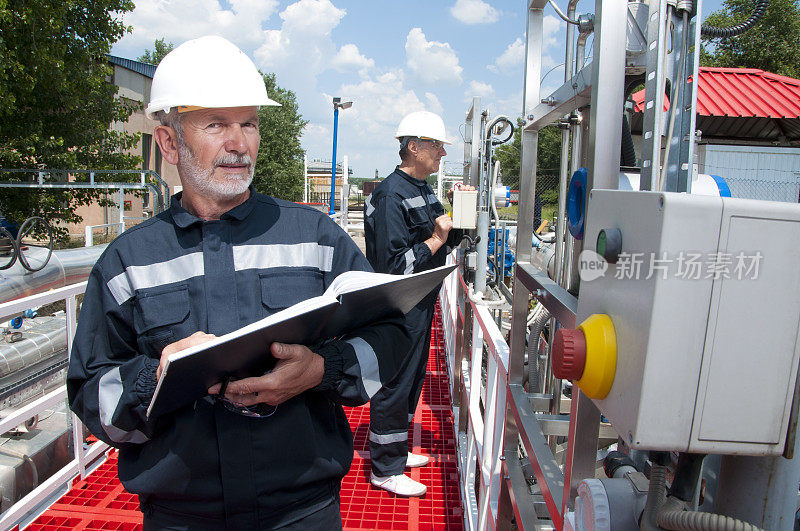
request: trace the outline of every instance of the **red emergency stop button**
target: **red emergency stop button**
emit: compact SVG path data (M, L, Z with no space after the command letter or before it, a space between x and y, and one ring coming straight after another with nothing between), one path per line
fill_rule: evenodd
M575 329L557 329L554 340L552 363L554 375L558 378L574 380L575 384L590 398L602 400L608 395L614 382L617 358L616 343L616 334L611 317L603 314L592 314Z
M586 338L584 332L578 329L571 329L561 328L556 331L553 348L553 372L556 377L560 379L576 380L580 379L584 371L586 360Z

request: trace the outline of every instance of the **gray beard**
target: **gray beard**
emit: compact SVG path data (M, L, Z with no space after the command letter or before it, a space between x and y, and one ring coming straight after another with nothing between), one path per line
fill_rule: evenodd
M249 156L227 155L216 160L215 165L210 168L204 168L200 165L191 149L185 143L179 142L179 158L178 165L179 173L189 187L193 188L197 193L213 200L222 201L229 200L245 193L252 181L254 173L254 165ZM235 163L243 163L250 164L250 170L246 177L238 177L220 181L213 178L214 170L217 164L232 164Z

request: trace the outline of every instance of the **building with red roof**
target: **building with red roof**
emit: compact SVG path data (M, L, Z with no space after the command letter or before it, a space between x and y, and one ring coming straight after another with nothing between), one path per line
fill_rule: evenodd
M696 154L698 172L722 176L729 183L733 196L796 202L800 202L800 80L775 74L758 69L701 67L699 74L696 126L701 138ZM630 118L631 128L637 145L642 131L644 96L643 90L633 94L633 112ZM669 102L665 96L665 109L669 109Z
M697 129L702 130L702 138L739 139L750 142L757 141L787 145L791 144L800 145L800 80L766 72L758 69L700 67L697 102ZM644 97L644 89L632 95L640 131ZM669 102L665 100L665 108L669 108Z

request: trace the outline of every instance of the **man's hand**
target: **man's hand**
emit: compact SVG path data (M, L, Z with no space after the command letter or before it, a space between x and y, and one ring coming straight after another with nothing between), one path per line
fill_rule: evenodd
M445 214L440 216L435 219L435 225L433 237L437 238L443 243L447 240L449 233L452 228L453 224L452 218L448 215Z
M453 202L454 190L458 189L464 191L474 191L475 187L468 185L460 185L457 189L454 185L454 187L447 191L446 196L448 201L452 206ZM461 184L460 182L455 184Z
M213 340L217 336L199 331L190 336L168 345L162 350L160 361L156 374L156 378L159 379L167 360L168 356L179 351Z
M278 343L273 343L270 348L272 355L279 359L273 371L259 377L252 377L230 382L226 388L225 397L232 401L248 406L260 403L265 403L271 405L277 405L319 384L322 380L324 369L324 359L303 345L293 345ZM216 384L208 389L209 394L218 394L222 384Z
M446 243L448 236L453 224L452 219L449 215L445 214L435 218L435 225L433 235L424 242L429 248L432 254L434 254Z

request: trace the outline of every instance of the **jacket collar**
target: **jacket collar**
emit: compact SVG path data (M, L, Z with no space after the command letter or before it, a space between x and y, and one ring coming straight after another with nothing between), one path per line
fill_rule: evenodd
M182 191L172 196L169 210L176 225L181 228L187 228L196 223L202 222L203 220L195 216L182 207L180 200L182 196ZM222 220L232 220L242 221L253 211L256 192L252 183L249 187L250 193L248 199L223 214L220 218Z
M413 177L403 171L397 165L395 172L409 182L414 185L421 188L427 185L427 182L424 180L420 180Z

